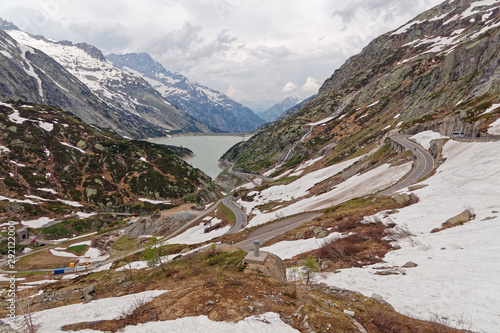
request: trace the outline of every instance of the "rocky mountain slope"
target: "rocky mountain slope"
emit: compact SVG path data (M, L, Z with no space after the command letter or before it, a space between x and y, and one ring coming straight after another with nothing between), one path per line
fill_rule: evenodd
M297 96L289 96L282 101L272 106L266 110L257 114L266 121L269 122L276 120L279 117L285 112L295 106L300 102Z
M22 215L37 216L41 214L57 214L68 213L75 209L125 211L149 210L157 204L169 205L187 201L202 203L216 198L217 192L210 178L198 170L193 168L175 154L184 155L191 153L185 149L157 145L143 141L131 141L123 139L114 134L86 124L71 115L56 108L42 105L9 102L0 104L0 187L2 212L16 211Z
M251 132L265 122L252 111L248 108L225 95L219 92L191 81L179 73L172 73L168 71L158 62L151 58L151 56L145 53L131 53L123 55L111 54L105 57L112 62L116 67L133 71L138 75L143 77L153 87L162 94L162 96L173 104L181 108L196 119L208 125L221 131L235 133L245 132L246 133Z
M48 40L39 36L35 37L16 29L11 25L3 23L5 31L0 31L0 58L2 81L1 98L6 99L21 99L33 102L58 106L75 114L88 123L111 128L119 134L136 138L145 138L155 136L164 136L168 133L195 132L212 132L209 127L197 121L178 108L167 101L143 79L131 73L120 70L107 61L99 50L92 46L83 43L74 45L67 41L59 42Z
M428 129L450 136L456 131L472 137L487 135L488 125L498 117L498 111L484 112L499 102L500 67L499 63L500 15L499 2L494 0L468 1L448 1L420 15L399 29L379 37L366 46L361 53L351 58L324 83L318 95L301 110L292 116L271 125L246 142L232 148L223 158L236 162L236 167L252 170L264 170L286 162L288 167L296 165L308 157L327 154L329 164L364 149L368 149L392 130L402 131L409 134Z

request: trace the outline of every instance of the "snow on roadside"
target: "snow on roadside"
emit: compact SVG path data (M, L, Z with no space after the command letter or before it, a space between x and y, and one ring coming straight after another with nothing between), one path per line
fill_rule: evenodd
M229 225L212 231L207 233L203 233L206 227L202 221L200 224L194 227L188 229L184 232L168 240L168 244L195 244L205 242L217 237L221 236L228 232L232 228ZM212 220L212 224L216 224L222 221L216 218L215 218Z
M212 332L223 333L246 332L273 333L277 332L290 333L299 331L288 325L281 320L279 314L271 312L248 317L236 323L233 322L215 321L210 320L207 316L187 317L169 321L164 321L150 322L133 326L128 326L123 329L123 333L152 333L175 332Z
M299 254L311 251L318 249L327 242L340 239L345 236L337 232L334 232L327 236L328 237L318 239L313 237L313 238L297 240L293 241L282 241L274 244L270 246L262 247L261 250L266 252L270 252L279 256L282 260L290 259Z
M266 197L256 196L259 201L249 202L238 200L239 204L246 208L248 214L249 211L257 215L248 223L247 227L251 227L265 223L273 220L280 216L289 216L300 213L316 210L324 209L360 196L366 195L377 192L392 185L396 182L411 170L411 163L406 163L401 165L392 167L387 163L375 169L354 176L339 184L325 193L300 200L288 206L269 213L265 213L261 212L255 207L260 204L268 202ZM304 188L309 188L312 184L304 181L305 176L293 182ZM280 201L280 195L271 196L272 200ZM287 192L286 197L291 195ZM272 190L272 187L265 190Z
M407 226L415 236L398 241L402 249L386 254L385 263L361 268L345 269L336 274L323 274L316 277L317 281L360 292L368 296L374 293L381 295L401 313L428 319L436 314L449 319L451 324L458 326L465 320L465 327L475 331L496 332L500 324L498 313L500 306L500 290L497 283L500 272L500 245L497 238L500 233L500 179L497 174L500 167L500 142L468 143L448 141L442 150L446 160L433 176L425 181L428 186L413 192L421 199L418 203L401 209L399 213L390 216L398 226ZM429 232L468 207L472 208L476 215L475 220L456 227L435 233ZM406 275L380 275L374 274L380 266L396 267ZM419 264L414 268L401 268L408 260Z
M39 325L38 331L42 332L61 333L65 333L61 328L65 325L81 322L104 320L111 320L116 319L126 310L128 310L137 305L144 300L148 302L169 291L163 290L152 290L134 294L127 295L119 297L106 298L92 301L85 303L74 304L36 312L30 314L34 325ZM82 332L97 332L92 330L83 330ZM21 327L15 327L17 330Z
M272 202L283 202L303 197L309 194L309 189L313 187L314 185L323 181L342 171L363 157L359 157L352 159L307 174L296 180L286 185L276 185L259 192L255 191L248 193L249 197L254 196L253 202L249 202L240 200L238 201L247 211L247 213L252 211L256 206Z
M444 136L439 133L429 130L421 132L411 137L410 136L410 140L414 141L420 144L424 149L429 150L431 142L434 140L445 138L449 138L446 136Z
M49 251L52 255L60 257L64 257L73 258L79 259L80 262L98 262L103 261L109 258L109 254L101 255L100 250L96 248L90 247L92 241L88 240L90 241L85 241L69 245L68 247L64 248L59 248L50 249ZM82 256L78 256L72 253L65 251L69 248L76 246L80 246L81 245L85 245L89 246L88 250Z

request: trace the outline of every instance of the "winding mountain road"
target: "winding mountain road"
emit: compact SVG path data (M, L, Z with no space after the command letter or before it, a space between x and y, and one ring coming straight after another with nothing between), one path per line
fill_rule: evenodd
M393 141L400 144L411 151L417 157L415 169L404 179L400 182L394 186L380 193L382 195L388 195L392 193L407 187L412 184L417 182L421 179L425 177L434 169L435 165L434 159L430 153L418 144L408 139L408 137L403 135L394 135L389 138Z
M268 224L254 230L247 235L246 239L234 245L248 252L253 246L253 241L258 240L262 244L303 224L311 221L323 214L319 212L310 212L281 219L273 223ZM404 179L394 186L380 193L382 195L387 195L404 188L414 183L427 176L435 168L435 162L431 154L420 145L410 140L405 135L395 135L390 137L390 139L410 150L417 158L415 167L411 173ZM248 222L247 215L235 204L231 195L228 195L218 201L209 208L202 212L196 215L196 217L171 234L163 238L162 241L167 240L183 232L187 229L197 220L203 216L212 212L218 207L221 202L235 214L235 223L228 233L233 234L238 232L245 228ZM0 273L8 273L12 274L17 272L4 270L1 267L5 265L6 261L0 262ZM120 258L110 258L103 263L110 262ZM50 270L33 270L31 272L52 271ZM143 251L142 247L134 252ZM18 259L30 254L28 254L17 257Z
M314 212L310 212L282 219L277 221L270 224L265 225L251 232L247 235L246 239L234 245L240 248L245 251L250 251L253 247L253 240L259 240L261 245L268 241L291 230L292 230L305 223L312 221L313 219L322 215L322 213Z
M227 196L222 199L222 203L231 210L234 214L236 219L235 222L234 226L229 230L228 234L233 234L238 232L243 229L246 225L248 221L248 217L247 217L246 213L243 212L242 209L235 204L231 195L230 195L228 196Z

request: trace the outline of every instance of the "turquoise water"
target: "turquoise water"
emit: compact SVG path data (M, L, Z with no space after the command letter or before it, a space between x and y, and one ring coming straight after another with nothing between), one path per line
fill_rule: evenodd
M187 160L191 165L203 171L212 178L214 178L223 170L218 167L218 161L223 154L231 147L242 140L247 140L250 136L241 137L243 136L222 136L213 135L209 136L184 136L165 138L152 139L151 142L188 148L192 150L195 156Z

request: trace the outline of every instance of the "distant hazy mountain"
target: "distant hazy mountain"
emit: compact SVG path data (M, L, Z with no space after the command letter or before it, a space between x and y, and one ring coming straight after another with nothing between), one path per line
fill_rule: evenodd
M272 106L266 110L257 114L267 122L271 122L275 120L281 115L285 112L299 103L299 101L298 97L294 96L289 96L282 101Z
M123 55L111 54L105 57L117 67L121 69L132 71L137 75L141 76L170 102L179 107L198 120L212 127L228 132L251 132L265 122L251 110L243 105L235 101L222 93L201 85L199 83L192 81L178 73L173 73L167 70L158 62L152 58L149 54L143 53L131 53Z
M14 25L2 20L0 26L7 30L0 32L0 76L1 80L0 99L21 99L31 102L53 105L74 113L87 123L111 128L122 135L137 138L145 138L153 136L164 136L169 133L202 132L212 132L209 127L196 120L169 102L141 77L117 68L105 59L100 50L86 43L74 44L68 41L52 41L40 36L33 36L17 29Z

